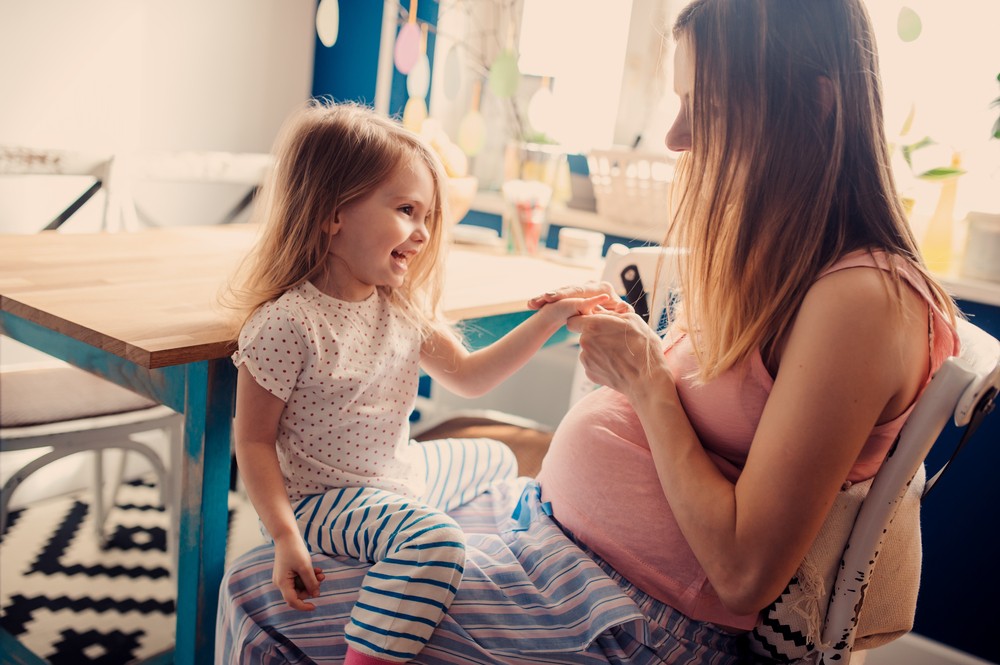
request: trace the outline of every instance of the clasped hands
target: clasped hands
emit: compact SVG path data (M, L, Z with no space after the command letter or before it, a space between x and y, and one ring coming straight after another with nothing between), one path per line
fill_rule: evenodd
M588 282L582 285L566 287L534 297L526 303L530 309L541 309L551 303L566 299L585 299L603 295L609 296L586 313L568 318L566 324L569 330L580 334L580 360L588 379L630 397L633 392L641 391L648 380L656 376L669 376L663 356L662 341L643 319L637 315L629 304L619 298L609 282Z

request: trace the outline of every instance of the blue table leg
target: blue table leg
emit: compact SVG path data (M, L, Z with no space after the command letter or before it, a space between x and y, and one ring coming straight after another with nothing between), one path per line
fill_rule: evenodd
M224 573L228 516L228 494L230 478L231 429L236 373L229 358L187 365L185 408L185 427L181 484L181 502L175 663L190 665L213 663L215 622L220 582Z

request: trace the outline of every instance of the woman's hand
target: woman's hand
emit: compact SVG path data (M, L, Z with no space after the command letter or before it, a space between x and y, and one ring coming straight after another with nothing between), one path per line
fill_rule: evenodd
M291 608L302 611L310 611L315 609L315 605L305 601L305 599L319 597L320 584L325 577L320 568L314 567L304 543L299 535L296 533L275 541L275 561L271 580L278 588L283 598Z
M594 382L611 388L629 397L649 388L651 380L672 380L664 360L662 341L637 314L631 313L604 312L586 316L573 317L567 323L569 330L580 333L580 360L589 379Z
M628 313L633 311L630 305L619 297L610 283L604 282L591 281L580 285L564 287L554 291L550 291L530 299L526 305L531 309L540 309L548 304L557 302L566 299L584 299L604 294L608 296L607 300L601 303L602 308L607 311L622 313Z

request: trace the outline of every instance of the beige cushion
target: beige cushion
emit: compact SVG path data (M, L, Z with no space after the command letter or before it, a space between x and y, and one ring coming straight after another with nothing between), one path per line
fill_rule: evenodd
M71 366L0 371L0 427L9 428L60 422L83 418L129 412L154 407L157 403L95 375Z

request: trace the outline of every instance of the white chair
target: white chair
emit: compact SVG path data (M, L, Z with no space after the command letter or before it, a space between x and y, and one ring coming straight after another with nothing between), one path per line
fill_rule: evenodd
M266 153L240 153L213 151L182 151L178 152L147 152L123 156L121 172L126 176L120 185L126 193L123 197L122 218L125 229L134 229L143 226L158 226L170 223L183 225L208 223L227 224L240 221L256 195L274 164L273 156ZM158 193L172 203L186 200L194 203L197 214L179 221L165 222L163 213L156 215L147 211ZM187 216L187 211L179 210L177 214ZM238 195L234 204L230 199ZM148 205L139 205L144 199Z
M102 189L105 193L101 217L101 230L116 230L108 227L116 222L118 202L115 189L112 185L115 160L111 153L44 149L8 145L0 147L0 176L84 176L92 178L92 184L45 226L43 230L55 230L59 228L84 206L90 199Z
M70 365L16 367L0 372L0 451L7 452L45 448L51 449L11 474L0 491L0 534L6 529L10 502L16 490L28 477L54 461L82 452L93 452L93 488L94 528L98 540L103 543L107 538L106 523L123 481L127 457L122 454L116 475L108 489L105 484L103 451L111 449L138 453L146 459L156 475L163 505L172 511L175 504L168 470L157 451L135 436L153 430L162 430L167 434L170 450L180 452L182 417L176 411ZM173 550L176 540L173 527L168 532L168 549Z
M94 527L99 541L105 543L108 516L115 503L126 469L127 453L136 452L146 459L157 477L163 503L170 514L168 549L176 553L176 498L168 466L152 447L141 441L139 435L145 432L160 431L165 435L173 459L178 459L183 418L180 414L97 376L37 352L20 363L11 363L6 356L0 375L0 452L49 449L10 475L0 491L0 534L7 528L9 506L15 491L30 476L54 461L81 452L93 452L93 497ZM0 146L0 176L88 176L94 179L84 193L44 228L54 233L101 188L106 193L101 220L101 230L118 230L119 204L115 194L114 158L106 154ZM109 484L104 479L104 453L107 449L121 451L117 472ZM4 348L14 354L10 339L3 338Z
M1000 342L968 321L959 321L958 328L961 340L961 355L946 360L921 396L874 480L861 506L843 556L838 577L832 592L823 631L823 647L819 649L817 662L831 664L853 662L850 657L867 586L877 568L877 562L886 532L912 480L950 419L965 430L951 457L925 484L921 494L922 501L940 479L944 471L976 430L982 420L993 410L1000 387Z

